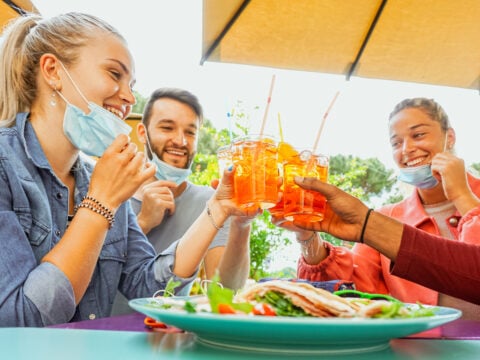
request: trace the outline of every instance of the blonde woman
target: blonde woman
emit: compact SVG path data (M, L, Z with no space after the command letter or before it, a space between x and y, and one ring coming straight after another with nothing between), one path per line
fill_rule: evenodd
M136 100L131 90L135 82L134 62L123 37L108 24L93 16L79 13L68 13L48 19L33 15L20 17L5 30L0 51L0 118L4 127L0 128L0 260L0 326L41 326L108 316L117 288L128 298L147 297L166 286L169 279L180 282L179 290L194 280L199 265L217 231L231 215L240 215L230 231L244 232L251 218L236 209L231 199L231 172L226 173L223 182L207 203L205 209L182 238L157 256L143 234L127 201L140 185L155 174L156 167L145 163L145 157L128 138L129 128L124 122ZM95 164L80 153L100 157Z

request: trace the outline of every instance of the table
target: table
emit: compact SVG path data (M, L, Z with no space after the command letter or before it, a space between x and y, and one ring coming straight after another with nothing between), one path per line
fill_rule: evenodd
M195 334L180 332L151 331L143 325L144 316L140 314L131 314L122 316L58 325L47 328L0 328L0 346L3 359L67 359L71 360L82 359L158 359L162 358L189 359L271 359L273 355L267 354L227 350L207 346L195 341ZM388 349L382 351L346 356L344 358L351 360L374 359L388 359L402 360L407 359L438 360L455 358L464 360L478 359L480 352L480 322L462 320L460 319L435 329L406 338L392 340ZM325 354L320 359L340 359L343 357ZM293 358L289 356L274 356L283 359ZM295 359L308 358L296 354Z

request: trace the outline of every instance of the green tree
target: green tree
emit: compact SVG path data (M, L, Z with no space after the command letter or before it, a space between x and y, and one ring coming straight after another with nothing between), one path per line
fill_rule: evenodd
M136 99L136 103L132 108L132 113L142 114L145 106L148 99L148 97L145 97L136 91L133 91L134 95Z
M252 222L251 238L250 243L250 278L257 280L272 275L267 270L270 261L272 261L271 254L275 251L290 244L291 240L285 235L285 230L272 224L270 220L270 215L268 211L265 211Z
M330 158L329 169L329 182L336 185L355 196L365 201L369 201L372 197L379 196L386 192L391 190L396 181L393 177L393 170L385 168L384 164L375 158L362 159L351 155L335 155Z

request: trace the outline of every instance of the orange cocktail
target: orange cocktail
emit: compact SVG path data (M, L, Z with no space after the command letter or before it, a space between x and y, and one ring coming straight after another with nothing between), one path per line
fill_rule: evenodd
M278 142L278 155L277 157L278 161L277 165L279 173L279 175L282 179L282 181L284 177L283 172L283 167L285 162L289 159L298 155L298 151L293 148L290 144L283 141ZM284 202L283 195L274 207L268 209L271 215L275 217L284 217ZM282 194L284 190L283 187L283 180L279 190Z
M325 211L326 201L325 197L317 192L303 189L294 182L294 176L313 177L325 182L327 181L329 160L328 156L319 154L313 154L309 151L303 151L297 155L289 158L284 164L284 215L285 219L292 221L296 220L306 222L313 222L323 220Z
M245 208L254 207L259 207L263 209L267 209L272 207L277 203L278 197L278 188L277 181L278 177L277 160L277 147L275 141L271 138L266 136L252 135L248 135L235 140L232 145L232 159L235 166L234 184L235 190L235 199L238 204Z

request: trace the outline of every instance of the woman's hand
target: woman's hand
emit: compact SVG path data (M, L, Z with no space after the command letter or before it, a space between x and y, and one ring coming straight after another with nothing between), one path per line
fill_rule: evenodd
M89 195L95 198L114 212L122 203L130 198L143 182L155 175L156 167L147 162L143 152L137 152L137 148L136 144L130 142L128 136L122 134L118 136L110 146L106 150L100 159L96 163L92 176L89 189Z
M452 201L461 196L465 191L469 191L466 178L465 164L463 160L448 152L437 153L432 160L431 166L432 172L442 184L447 198Z
M246 222L251 222L251 220L263 211L257 206L253 206L249 208L241 208L236 202L234 198L235 194L234 183L234 174L235 168L225 170L223 176L220 181L212 181L212 186L216 186L216 192L211 201L218 202L224 213L227 217L232 216L237 216L246 217L242 220Z
M462 215L479 204L478 198L472 192L468 184L464 160L449 152L437 153L432 160L431 168L434 175L442 184L445 195L447 199L453 202Z

